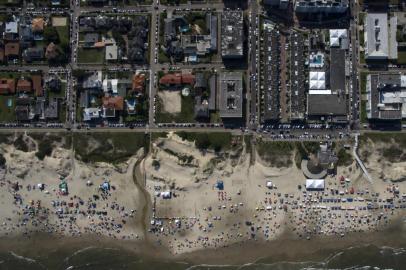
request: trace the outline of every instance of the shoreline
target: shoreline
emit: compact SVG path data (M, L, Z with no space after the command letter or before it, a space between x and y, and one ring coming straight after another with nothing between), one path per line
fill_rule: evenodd
M235 266L254 263L307 262L322 262L331 256L345 249L370 246L378 247L401 248L406 248L406 225L399 221L384 231L361 233L352 233L343 238L328 236L317 237L310 240L302 239L295 239L286 233L279 238L268 242L262 241L246 241L221 248L200 250L173 256L168 249L155 245L148 241L140 240L119 240L93 235L89 235L78 237L54 237L49 235L39 234L29 238L21 236L15 237L0 237L0 252L12 252L25 257L37 257L45 253L56 252L66 252L68 257L77 252L90 247L106 249L115 249L127 252L133 256L153 261L161 261L177 263L181 262L193 265L231 265Z

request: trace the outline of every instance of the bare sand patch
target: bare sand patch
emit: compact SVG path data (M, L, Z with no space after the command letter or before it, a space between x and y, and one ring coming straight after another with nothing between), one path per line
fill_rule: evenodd
M67 18L65 17L52 17L52 26L57 27L62 27L67 25Z
M165 112L172 113L172 114L181 112L181 95L179 91L159 91L158 94L161 99L163 102L163 108Z

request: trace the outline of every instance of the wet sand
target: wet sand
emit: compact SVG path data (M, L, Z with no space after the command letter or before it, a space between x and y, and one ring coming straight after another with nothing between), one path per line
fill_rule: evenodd
M267 242L250 240L223 248L209 249L173 256L169 250L148 241L116 240L105 237L88 235L80 237L62 237L58 238L43 234L38 234L29 238L23 237L4 237L0 239L0 252L11 252L28 257L35 257L58 251L70 254L89 247L119 249L133 254L138 257L156 261L162 261L185 262L190 264L231 265L240 265L250 263L274 263L284 261L294 262L313 261L322 261L338 251L348 248L372 245L378 247L386 246L394 248L406 248L406 226L404 222L398 221L384 231L369 233L351 233L348 237L342 238L324 236L314 238L310 240L297 239L286 233L278 239Z

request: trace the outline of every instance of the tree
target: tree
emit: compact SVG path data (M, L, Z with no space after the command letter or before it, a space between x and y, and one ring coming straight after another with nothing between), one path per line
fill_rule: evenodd
M6 163L6 160L2 154L0 154L0 167L4 167Z
M55 27L46 27L43 35L45 40L49 42L59 43L60 42L58 33Z
M201 134L199 134L196 139L196 141L195 143L197 148L201 150L205 150L209 148L210 144L210 141L208 135L205 133Z
M152 166L156 169L154 170L158 170L160 166L160 164L158 160L154 159L152 162Z

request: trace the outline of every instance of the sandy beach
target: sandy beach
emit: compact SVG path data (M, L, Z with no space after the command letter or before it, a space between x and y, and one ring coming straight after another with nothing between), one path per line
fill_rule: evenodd
M50 238L56 246L65 245L74 247L78 245L117 246L133 252L147 254L158 257L200 262L204 262L208 257L213 263L230 262L251 262L271 254L279 258L294 259L296 255L302 258L315 256L322 257L331 251L355 245L369 244L399 246L404 245L405 239L399 236L404 230L404 201L402 197L406 189L406 183L401 181L394 182L387 179L398 179L405 175L403 163L388 162L383 165L379 152L372 152L380 145L362 145L360 150L361 156L367 147L370 151L366 164L374 181L368 182L354 161L348 166L338 166L336 175L328 175L325 179L326 187L324 191L306 191L304 185L306 178L301 170L295 166L276 166L264 160L257 154L252 158L252 148L248 148L244 140L235 139L235 147L224 152L217 153L212 150L201 151L196 148L193 142L185 140L172 133L154 140L146 157L141 149L127 160L114 164L103 162L82 162L72 150L56 146L50 155L41 160L35 155L37 147L35 140L28 135L22 137L29 147L24 151L18 150L15 144L5 142L1 146L1 152L7 163L1 172L0 189L0 204L3 210L0 219L0 238L5 239L15 239L10 243L2 242L1 249L12 248L23 252L22 243L36 244L43 235L45 249ZM244 257L236 258L235 254L244 250ZM61 190L61 183L66 183L68 191ZM272 188L266 185L272 181Z

